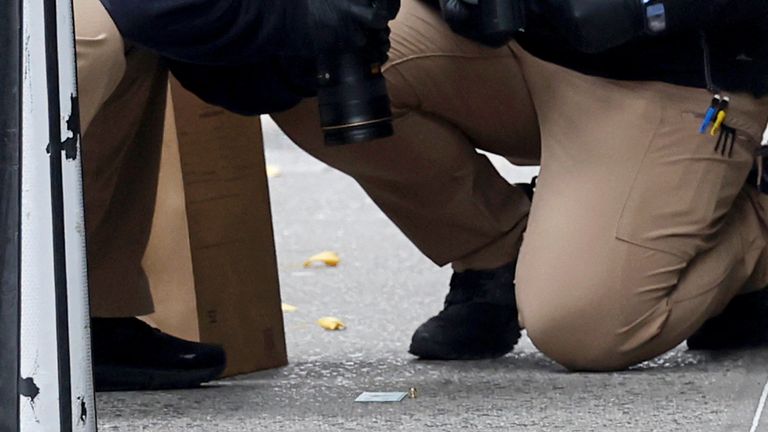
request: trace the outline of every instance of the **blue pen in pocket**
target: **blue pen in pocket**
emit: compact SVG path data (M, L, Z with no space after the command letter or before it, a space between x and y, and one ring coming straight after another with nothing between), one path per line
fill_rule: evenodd
M706 133L708 127L712 122L717 112L720 105L722 99L720 95L715 95L713 98L710 106L706 112L705 116L700 128L699 133L703 134Z

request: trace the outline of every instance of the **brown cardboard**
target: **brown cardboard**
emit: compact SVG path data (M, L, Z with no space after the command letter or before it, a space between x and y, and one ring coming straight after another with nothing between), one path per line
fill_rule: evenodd
M225 376L282 366L287 363L274 242L259 119L238 116L204 103L175 83L170 86L174 117L168 123L166 145L163 162L165 189L159 189L158 205L169 210L165 217L173 218L164 222L155 221L156 227L145 262L153 288L157 310L149 319L169 333L205 342L222 344L227 351L229 364ZM179 156L183 188L173 186L174 156ZM186 225L177 206L182 195L186 206ZM194 282L194 290L188 286L190 268ZM188 244L184 238L184 225L188 226Z

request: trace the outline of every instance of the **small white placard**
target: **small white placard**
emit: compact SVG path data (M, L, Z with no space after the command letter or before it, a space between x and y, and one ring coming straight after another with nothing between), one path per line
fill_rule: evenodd
M355 402L364 402L368 403L375 402L399 402L406 398L408 394L407 392L364 392L358 396Z

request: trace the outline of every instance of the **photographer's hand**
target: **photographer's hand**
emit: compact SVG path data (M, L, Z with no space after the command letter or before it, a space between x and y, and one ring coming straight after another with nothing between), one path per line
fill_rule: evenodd
M301 97L315 96L318 85L316 63L319 58L354 52L375 63L382 64L386 62L390 46L388 22L396 16L400 6L399 0L363 0L302 0L307 7L301 18L295 21L302 23L299 27L301 35L294 36L294 41L277 58L283 72L283 76Z
M456 33L474 40L479 40L478 30L478 6L475 4L468 3L463 0L440 0L439 4L442 13L442 17L452 30Z
M443 18L453 31L463 36L488 46L499 47L509 42L519 30L523 28L525 23L524 0L439 0Z
M307 4L306 28L309 32L311 39L308 46L314 47L315 54L320 53L326 54L335 52L340 53L367 48L378 48L381 44L388 45L389 41L388 37L389 33L388 24L396 15L399 10L400 0L306 0Z

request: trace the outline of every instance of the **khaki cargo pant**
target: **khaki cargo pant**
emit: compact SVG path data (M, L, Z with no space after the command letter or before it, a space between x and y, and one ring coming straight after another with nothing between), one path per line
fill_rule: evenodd
M315 101L306 101L292 111L273 116L290 137L311 154L352 176L413 242L437 264L453 263L457 268L492 268L517 259L517 298L522 322L536 347L562 365L575 370L616 370L654 357L678 345L739 293L768 285L766 246L766 200L744 184L768 114L768 101L733 93L728 124L738 131L732 158L714 152L716 138L697 132L712 95L706 91L658 83L620 82L586 76L536 59L514 44L497 50L485 48L453 35L434 11L415 0L406 0L393 28L391 59L385 72L396 113L396 137L377 142L343 147L324 147L319 129ZM541 163L541 175L532 208L521 191L504 181L485 156L476 153L476 148L497 153L516 163Z
M167 83L166 71L159 66L157 57L144 50L126 46L106 11L98 0L74 0L81 116L83 132L84 180L91 307L93 316L110 317L136 316L151 313L153 308L148 282L141 265L151 229L161 152Z

